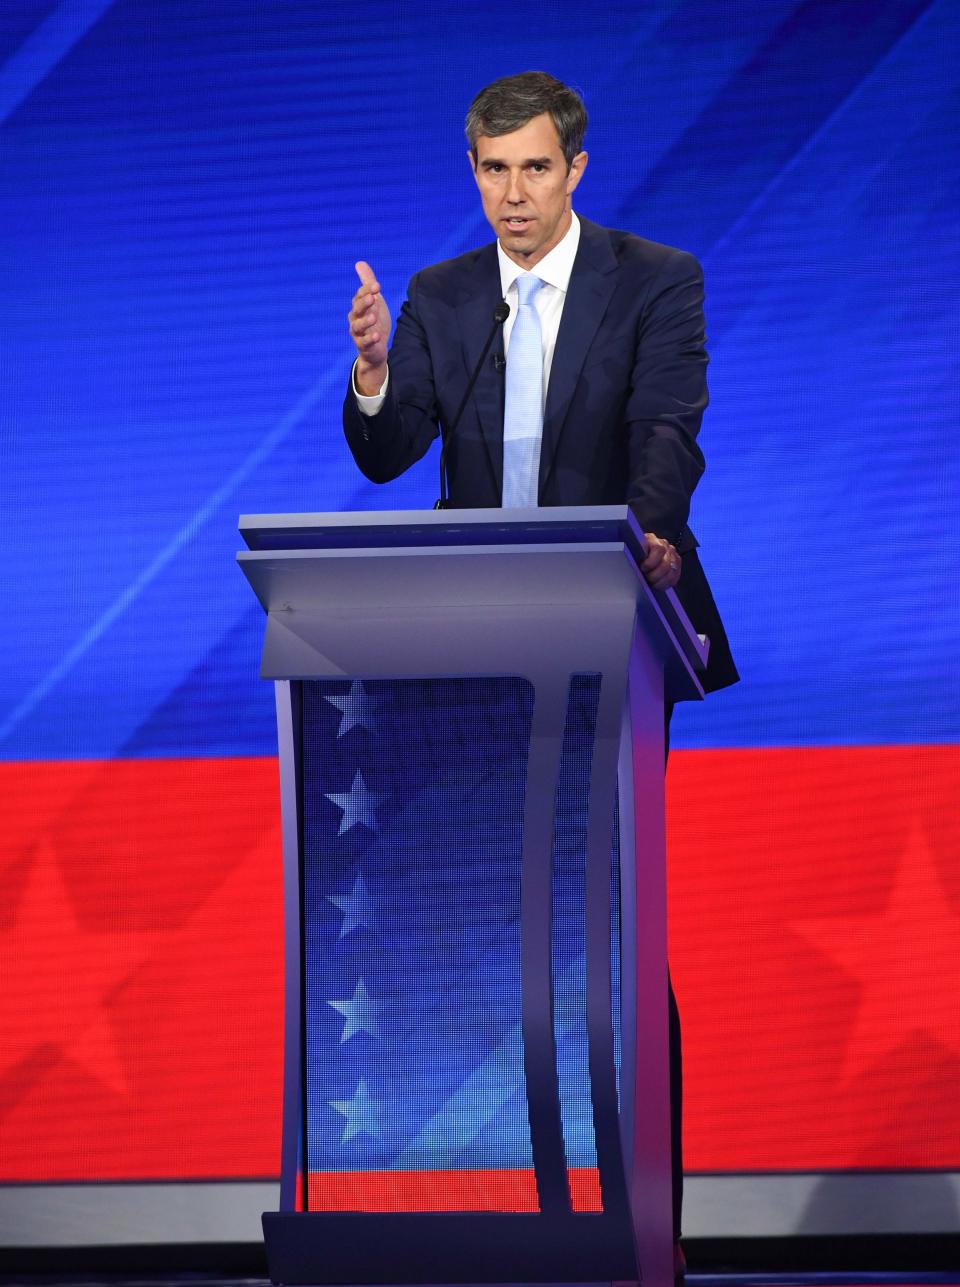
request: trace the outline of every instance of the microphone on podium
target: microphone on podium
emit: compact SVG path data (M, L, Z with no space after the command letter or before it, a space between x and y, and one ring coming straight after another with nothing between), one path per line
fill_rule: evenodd
M446 462L447 447L459 423L488 353L498 330L509 316L510 308L505 300L501 300L494 310L493 323L456 413L446 434L442 436L442 443L439 466L440 472L440 495L434 506L435 510L450 508L447 483ZM496 369L500 372L505 366L505 362L498 353L494 359Z

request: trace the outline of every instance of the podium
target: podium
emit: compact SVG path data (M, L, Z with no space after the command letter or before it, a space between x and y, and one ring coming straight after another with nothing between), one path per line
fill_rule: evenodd
M699 697L708 643L697 636L673 592L653 593L638 571L646 544L633 516L623 507L243 516L240 564L267 615L261 675L276 682L283 843L286 1003L280 1209L262 1217L269 1269L275 1283L477 1283L638 1281L656 1287L672 1284L664 848L664 702Z

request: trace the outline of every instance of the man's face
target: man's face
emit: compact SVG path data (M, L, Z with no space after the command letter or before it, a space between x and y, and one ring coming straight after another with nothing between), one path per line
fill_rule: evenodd
M515 132L497 137L478 136L475 178L480 191L485 215L508 256L525 269L530 269L558 244L570 226L571 216L570 195L578 184L587 161L587 153L579 152L568 169L551 115L545 113L532 119Z

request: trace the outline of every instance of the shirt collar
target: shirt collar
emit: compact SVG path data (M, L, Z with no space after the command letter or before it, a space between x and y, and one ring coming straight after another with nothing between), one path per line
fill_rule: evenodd
M568 288L580 239L580 223L575 213L571 212L571 225L561 241L529 271L546 283L565 293ZM501 283L501 293L504 298L517 278L527 271L507 256L498 239L497 246Z

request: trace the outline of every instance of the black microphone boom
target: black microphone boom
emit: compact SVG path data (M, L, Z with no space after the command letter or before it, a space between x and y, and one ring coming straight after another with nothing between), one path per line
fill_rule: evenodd
M509 315L511 309L504 299L496 305L493 316L493 325L489 333L477 363L472 373L460 404L446 434L442 436L442 443L440 455L440 496L435 504L434 509L445 509L450 507L448 496L446 466L446 457L447 447L458 425L496 334ZM499 363L497 369L501 369Z

